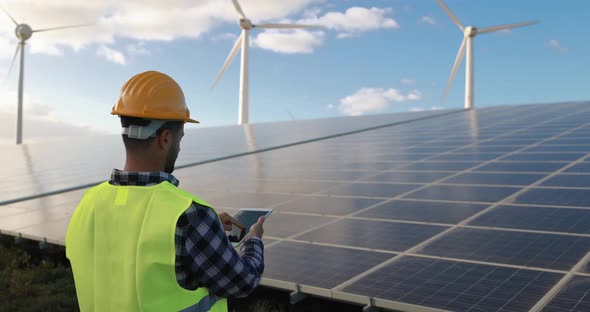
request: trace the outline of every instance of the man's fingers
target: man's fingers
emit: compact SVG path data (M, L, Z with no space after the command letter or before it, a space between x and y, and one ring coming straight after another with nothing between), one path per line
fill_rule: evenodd
M240 229L244 229L244 226L237 220L231 216L228 215L228 220L231 224L235 225Z

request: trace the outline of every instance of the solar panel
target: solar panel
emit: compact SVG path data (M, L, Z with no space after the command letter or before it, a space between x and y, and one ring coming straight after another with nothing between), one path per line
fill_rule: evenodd
M395 301L453 311L527 311L561 278L561 274L452 261L412 257L404 257L399 260L376 271L347 287L343 291Z
M575 165L567 169L566 172L579 173L590 173L590 162L584 162L576 164Z
M370 181L378 182L401 183L428 183L436 181L453 174L448 172L412 172L390 171L366 178L365 180Z
M547 312L579 312L590 311L590 277L586 276L575 276L547 305L542 311Z
M330 289L355 276L394 256L393 254L378 252L369 252L362 250L315 245L311 244L285 241L278 244L272 245L265 249L265 278L287 281L300 284Z
M387 198L391 198L422 186L418 184L400 184L378 183L340 183L334 182L334 188L318 192L321 194L360 197Z
M320 228L302 235L295 236L294 239L305 241L324 243L346 246L362 247L370 249L394 251L403 251L443 231L447 228L442 226L401 223L385 221L349 219L342 219L342 220L326 225Z
M474 202L478 202L483 203L487 202L492 203L499 201L517 192L520 189L513 187L494 187L480 186L458 185L433 185L416 191L404 196L403 198L414 199L421 199L445 201Z
M516 265L538 268L543 268L568 271L590 250L590 237L568 236L564 235L533 233L513 231L501 231L486 229L459 228L452 231L423 248L419 253L428 255L459 259L464 259Z
M559 162L561 163L553 162L541 162L537 163L527 162L501 162L491 162L484 165L475 169L474 171L493 172L516 172L549 173L553 172L560 169L568 164L567 162ZM589 173L590 171L590 165L589 167Z
M503 158L500 160L511 161L573 161L578 159L586 155L586 153L517 153Z
M265 225L265 263L263 285L388 309L407 310L443 309L457 311L524 311L535 307L557 309L570 284L589 273L585 262L590 248L589 162L590 106L586 103L565 103L553 105L529 105L485 108L320 140L181 169L175 172L182 188L206 200L219 210L233 212L240 207L269 207L275 209ZM14 218L10 231L0 226L3 232L62 244L69 215L82 192L73 192L0 206L0 216ZM51 181L68 181L45 166L44 174L38 175L37 188L43 191ZM200 155L194 144L182 150L192 157L230 151L212 148ZM261 133L260 138L269 144L281 144L280 131L270 134ZM210 135L222 142L222 134ZM84 171L73 171L72 178ZM288 126L277 124L283 131Z
M585 234L590 234L590 209L559 208L526 206L500 205L493 210L480 216L471 222L470 225L490 227L496 227L556 232L563 232Z
M514 203L525 204L552 205L560 206L589 207L590 205L590 199L587 189L572 189L550 188L534 188L519 196L513 201Z
M489 206L484 204L438 202L422 201L400 200L393 200L363 211L356 216L360 217L395 220L414 221L432 223L437 223L456 224L481 211Z
M590 188L590 175L555 175L555 176L546 181L541 184L543 186L572 187Z
M110 170L124 164L124 151L120 136L114 135L105 136L60 138L39 143L18 145L3 145L0 162L11 165L5 169L6 178L0 180L0 187L4 190L0 194L0 203L100 182L108 179ZM178 159L177 166L183 166L251 152L344 133L438 115L450 112L427 111L423 112L366 116L358 118L340 118L292 121L279 123L267 123L252 125L187 129L183 145L183 150Z
M441 183L458 184L467 184L490 185L499 185L522 186L530 185L546 176L542 174L529 174L507 173L464 173L445 180Z
M379 199L335 197L315 196L306 196L294 200L274 207L275 210L302 213L306 213L326 215L347 215L367 208L381 202Z

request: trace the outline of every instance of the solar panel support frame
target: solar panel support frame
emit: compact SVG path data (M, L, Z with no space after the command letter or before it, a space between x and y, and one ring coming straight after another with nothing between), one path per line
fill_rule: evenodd
M262 277L261 281L261 285L268 287L284 290L297 291L298 289L298 285L294 283L290 282L282 281L274 279L263 277Z
M294 305L302 301L308 297L308 295L302 292L300 288L301 288L300 285L297 285L297 290L294 291L289 294L290 302L290 304Z
M425 306L421 306L405 303L392 301L378 298L374 298L373 300L375 307L393 310L397 311L416 312L448 312L447 310L443 310L429 307Z
M379 308L375 307L373 304L372 299L371 302L367 305L362 308L363 312L378 312L379 310Z

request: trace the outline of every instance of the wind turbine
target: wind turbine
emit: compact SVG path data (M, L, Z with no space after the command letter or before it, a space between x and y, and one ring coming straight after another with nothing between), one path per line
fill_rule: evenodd
M239 23L242 30L241 34L237 39L225 62L211 88L212 91L224 73L233 60L238 50L242 49L241 60L240 85L238 124L247 124L248 123L249 69L249 36L250 30L254 28L271 29L290 29L313 28L321 28L321 26L315 25L285 24L279 24L275 23L271 24L253 24L246 16L237 0L232 0L234 6L236 10L241 17Z
M30 39L33 33L80 27L88 26L92 24L85 24L65 26L33 30L28 24L19 24L4 7L0 7L16 26L15 33L16 36L19 41L8 72L9 75L20 50L20 63L18 95L17 127L16 140L16 144L21 144L22 142L23 105L23 94L24 72L24 54L25 44L28 39Z
M464 38L459 49L450 77L442 98L444 100L451 86L457 70L465 54L466 54L466 67L465 90L465 108L470 109L474 107L474 96L473 87L474 83L473 68L473 40L477 35L527 26L540 23L537 21L509 24L488 27L480 29L473 26L464 27L457 18L441 0L436 0L450 18L459 28L463 32Z

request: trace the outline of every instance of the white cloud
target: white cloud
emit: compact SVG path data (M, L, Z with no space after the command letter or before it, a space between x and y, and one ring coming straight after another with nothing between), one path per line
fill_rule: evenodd
M238 36L238 34L234 33L224 33L222 34L217 34L212 36L211 39L214 40L218 41L219 40L228 40L233 41L237 40Z
M420 23L434 25L436 24L436 21L434 17L430 16L422 16L419 21Z
M231 1L207 0L192 1L182 0L91 0L85 1L67 0L43 1L4 0L4 6L20 22L27 23L35 29L68 25L94 23L93 26L36 33L28 42L32 53L41 53L53 55L63 55L66 48L76 51L95 45L98 54L109 60L120 64L129 61L120 55L125 51L130 56L150 53L144 47L133 42L155 41L169 41L181 38L199 38L205 33L209 33L224 23L233 23L238 32L237 24L239 17ZM337 38L347 38L357 36L361 33L374 30L399 28L398 23L388 15L392 14L391 8L373 8L352 7L343 12L328 12L322 15L321 10L317 5L325 0L284 0L278 1L256 0L240 0L241 6L248 17L255 23L284 20L297 14L303 18L297 22L319 24L337 32ZM309 53L324 42L324 32L299 30L288 32L266 32L258 34L257 41L259 47L282 53ZM6 16L0 18L0 58L10 58L12 47L16 42L14 34L14 25ZM217 36L212 34L212 39L235 39L235 35L222 34ZM133 40L130 44L119 46L115 45L119 39ZM105 50L115 48L120 51ZM287 39L295 42L286 43Z
M337 39L344 39L349 38L356 37L360 36L358 34L348 33L340 33L337 35Z
M131 55L151 55L151 53L145 46L145 41L141 41L135 44L130 44L126 46L127 53Z
M360 36L362 32L391 28L399 28L398 22L386 16L392 13L391 8L371 8L354 7L347 9L344 13L338 12L329 12L319 17L321 10L317 8L308 9L303 13L306 18L298 20L294 23L300 24L319 25L323 26L327 29L338 31L337 38L340 39ZM299 29L297 30L266 30L257 34L253 41L253 45L257 47L281 53L312 53L314 49L322 45L325 39L326 33L323 31L315 31ZM291 23L294 21L288 20L282 20L283 23Z
M169 41L179 38L196 38L226 22L237 23L239 17L230 1L208 0L191 1L183 0L127 0L123 1L107 0L90 0L86 1L70 0L45 1L39 0L24 1L20 0L5 0L3 5L17 21L28 24L34 29L89 23L97 23L89 27L51 31L36 34L28 41L32 53L60 55L66 47L75 50L80 50L91 44L112 45L118 37L142 41L157 40ZM321 2L321 0L286 0L278 1L256 0L240 0L242 7L249 18L256 22L280 19L301 11L311 4ZM13 22L0 13L0 57L7 58L4 47L6 40L15 41Z
M252 40L252 44L258 47L276 52L288 54L299 53L310 53L314 51L314 49L322 44L324 40L324 32L316 31L311 32L309 31L299 29L297 30L291 30L287 31L279 30L266 30L260 33Z
M563 46L558 40L554 39L550 39L547 43L549 47L559 52L561 52L563 53L568 51L568 48Z
M121 52L114 49L112 49L103 45L99 47L97 51L97 55L98 55L109 61L117 64L124 65L126 64L126 60L125 55Z
M407 96L407 98L408 100L417 101L422 99L422 95L420 91L418 90L412 90Z
M411 78L402 78L401 81L402 84L407 85L411 85L415 83L415 80Z
M395 103L402 103L408 101L416 101L421 99L421 93L417 89L405 95L400 90L392 88L388 89L376 88L362 88L355 93L340 100L340 104L336 107L339 111L347 115L356 116L371 112L379 112L389 108Z
M329 12L321 16L310 17L298 21L298 23L307 24L321 25L327 28L341 32L338 38L344 38L353 34L357 34L362 32L373 31L381 29L394 29L399 28L399 24L393 19L387 16L392 13L392 8L380 8L374 7L370 8L356 7L352 7L347 9L344 13L338 12Z

